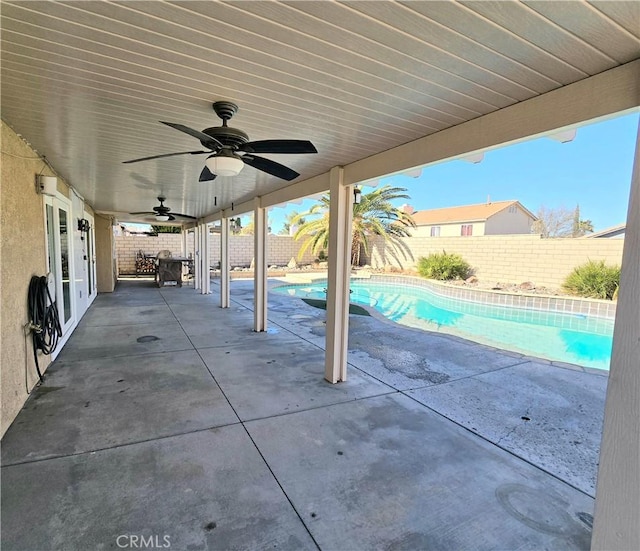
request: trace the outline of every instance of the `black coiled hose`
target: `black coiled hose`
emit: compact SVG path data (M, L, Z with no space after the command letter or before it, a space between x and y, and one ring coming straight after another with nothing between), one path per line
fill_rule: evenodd
M49 355L56 349L59 339L62 335L62 330L59 322L58 311L56 305L49 292L46 276L33 276L30 282L28 295L29 315L30 315L34 355L36 370L41 383L43 379L39 366L37 351L40 350L44 355Z

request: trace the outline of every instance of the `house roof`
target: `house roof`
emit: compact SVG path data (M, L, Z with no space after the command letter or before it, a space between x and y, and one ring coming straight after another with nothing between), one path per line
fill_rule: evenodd
M461 222L484 221L501 211L515 204L534 220L537 218L516 200L505 201L468 205L420 211L413 214L413 218L417 226Z
M626 224L623 223L618 225L607 228L598 232L592 233L584 237L593 238L603 238L620 236L625 233L626 228Z

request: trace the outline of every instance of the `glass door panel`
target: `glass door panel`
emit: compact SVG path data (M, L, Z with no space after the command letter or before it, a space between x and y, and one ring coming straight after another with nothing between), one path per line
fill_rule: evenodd
M72 314L71 301L71 287L69 263L70 259L69 232L67 211L63 208L58 207L59 228L60 250L60 259L62 290L62 297L61 295L62 304L58 304L59 308L63 314L63 325L67 324L71 318Z

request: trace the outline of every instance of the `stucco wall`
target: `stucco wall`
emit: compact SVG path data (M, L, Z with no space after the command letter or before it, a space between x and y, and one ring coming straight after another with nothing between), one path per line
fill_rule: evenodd
M119 270L119 274L135 274L135 254L140 250L146 254L155 255L159 250L168 249L175 256L180 255L182 248L182 236L178 234L160 234L156 236L115 236ZM315 257L308 251L303 255L302 259L298 259L298 252L303 241L296 241L290 236L269 235L267 243L268 264L287 265L293 256L299 264L312 263ZM253 259L254 239L252 235L231 235L229 245L230 267L248 267ZM215 265L220 259L220 234L212 234L210 244L211 265ZM189 235L187 241L187 253L193 253L193 236Z
M43 168L44 164L33 150L14 133L4 122L0 122L2 146L1 162L0 225L2 236L0 250L0 301L2 315L0 325L0 381L1 411L0 434L4 433L21 408L28 395L27 391L33 387L37 380L30 337L25 336L23 327L29 322L28 307L28 289L32 275L44 275L46 271L45 232L42 196L36 193L35 177ZM42 371L50 363L49 357L40 357L39 362ZM53 175L46 167L42 174Z
M409 269L414 268L419 257L427 256L432 253L440 253L444 250L449 253L459 253L472 267L475 274L480 280L508 283L520 283L529 281L541 286L559 287L573 268L590 260L604 260L609 264L621 264L624 240L602 239L543 239L538 235L507 235L503 236L457 237L412 237L401 240L402 248L395 248L377 239L371 247L371 254L365 261L375 268L380 268L386 265Z
M515 212L511 212L508 208L501 211L492 216L486 221L484 235L530 234L533 221L526 213L516 206Z
M115 250L112 221L108 218L97 214L94 217L96 249L96 272L97 288L98 292L113 292L118 273L117 260Z
M451 224L443 224L419 226L410 230L413 237L431 237L431 227L440 227L440 237L457 237L461 236L461 223L453 223ZM469 223L473 226L473 236L479 236L484 235L485 231L485 222L479 222L478 221Z

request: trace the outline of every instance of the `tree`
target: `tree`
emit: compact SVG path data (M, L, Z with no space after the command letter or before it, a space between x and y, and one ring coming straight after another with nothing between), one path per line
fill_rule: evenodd
M591 220L587 219L588 220L580 220L579 225L578 232L578 236L583 236L587 234L588 233L593 233L594 229L593 224Z
M536 214L537 218L532 227L532 232L541 234L543 238L555 238L580 237L588 233L593 231L593 226L590 220L581 220L580 217L579 205L574 210L570 210L564 207L550 208L543 205L538 209Z
M239 235L254 235L254 223L252 218L250 221L246 223L246 225L241 227L238 231Z
M574 212L572 228L572 237L578 237L580 230L580 210L579 205L578 206L577 204Z
M179 226L173 226L155 225L151 225L151 232L156 234L161 233L181 233L183 229Z
M296 230L296 226L303 225L305 222L305 218L298 213L297 211L293 210L286 216L283 227L278 233L278 235L290 235L292 228ZM293 220L298 220L294 223L292 223Z
M248 221L245 226L241 226L240 218L236 218L236 229L235 234L244 235L254 235L255 230L254 223L253 214L251 214ZM269 220L267 218L267 225L268 223L267 232L269 233L271 232L271 228Z
M396 207L391 204L392 200L409 198L405 188L393 187L387 185L362 195L360 203L353 205L351 263L355 266L360 264L361 252L369 253L369 238L375 235L383 237L386 241L394 241L401 237L409 236L409 228L415 227L415 223L411 215ZM316 254L328 248L329 234L329 194L322 197L308 212L299 215L290 222L297 225L301 219L305 219L304 224L300 224L294 236L296 240L307 237L299 252L300 258L309 247Z

